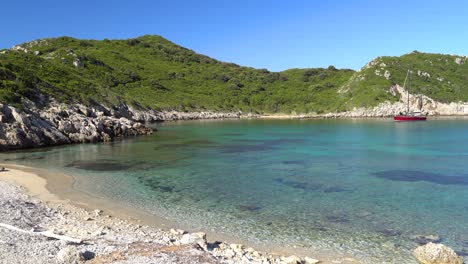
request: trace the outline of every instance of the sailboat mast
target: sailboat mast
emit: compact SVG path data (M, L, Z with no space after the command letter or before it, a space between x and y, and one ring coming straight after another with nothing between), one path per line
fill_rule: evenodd
M408 82L407 97L407 114L409 114L409 99L410 93L409 93L411 85L410 73L410 69L409 68L407 74Z

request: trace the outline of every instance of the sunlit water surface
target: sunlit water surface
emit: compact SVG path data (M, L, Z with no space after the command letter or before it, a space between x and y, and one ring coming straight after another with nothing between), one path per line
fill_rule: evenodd
M153 135L108 143L75 145L24 152L0 154L2 161L63 171L77 178L76 188L149 213L175 220L185 227L223 233L255 244L272 243L278 246L298 246L313 250L330 250L364 259L369 263L415 263L410 251L418 245L410 238L419 234L438 234L444 243L464 255L468 253L468 119L433 119L426 122L395 123L389 119L373 120L248 120L177 122L155 125L160 130Z

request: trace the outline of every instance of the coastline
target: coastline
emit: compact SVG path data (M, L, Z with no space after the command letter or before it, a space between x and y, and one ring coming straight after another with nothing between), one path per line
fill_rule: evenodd
M67 218L68 214L81 217L81 222L87 223L90 219L86 216L90 215L94 218L93 212L99 212L97 216L103 216L109 225L109 221L118 225L125 223L127 229L133 231L141 227L170 236L181 236L186 235L188 231L183 231L175 222L150 214L124 207L102 198L73 189L74 180L72 176L30 167L14 164L2 163L1 165L8 170L0 173L0 182L5 182L23 188L29 197L36 199L43 203L48 207L58 210L62 213L62 217ZM219 250L205 252L215 256L220 263L252 263L246 260L237 259L235 254L231 256L229 249L236 250L244 250L251 251L267 259L272 263L296 263L284 261L289 257L293 259L302 259L303 263L315 263L305 261L304 259L312 260L317 259L322 263L340 263L347 264L362 263L351 256L339 256L328 253L318 252L311 255L310 251L294 246L286 248L269 245L255 245L221 234L207 232L207 245L227 245L227 257L223 252L219 255ZM197 234L209 230L188 230ZM176 240L175 244L180 243Z

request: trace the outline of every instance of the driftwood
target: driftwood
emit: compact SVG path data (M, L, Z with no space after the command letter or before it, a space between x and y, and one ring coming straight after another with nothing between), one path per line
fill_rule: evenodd
M62 240L74 243L78 243L78 244L82 243L82 240L73 238L67 236L59 235L53 233L49 231L44 231L38 232L23 230L8 224L0 223L0 227L19 232L32 235L38 235L56 239L58 240Z

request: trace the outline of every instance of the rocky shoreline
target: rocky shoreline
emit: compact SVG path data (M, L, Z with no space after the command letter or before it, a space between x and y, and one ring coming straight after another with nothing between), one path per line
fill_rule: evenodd
M281 114L265 115L237 112L193 112L159 111L148 109L139 109L123 104L113 107L109 107L96 103L92 106L86 106L78 103L72 104L61 104L52 99L42 99L37 103L24 99L21 109L5 104L0 104L0 151L40 147L66 144L103 142L125 137L151 134L154 130L144 125L147 122L208 119L224 119L257 118L278 119L339 118L391 117L406 111L407 91L398 85L394 85L388 91L395 95L400 95L400 102L384 102L372 108L355 108L351 111L321 114L310 113L306 114L283 115ZM420 109L423 114L434 116L468 116L468 103L462 102L442 103L423 95L415 94L409 94L410 109Z
M152 110L136 110L126 105L110 108L97 104L91 107L80 104L60 104L54 101L38 104L24 100L22 109L0 103L0 151L79 143L90 143L111 141L117 138L142 135L147 135L153 133L153 129L145 126L144 122L179 120L234 118L239 118L241 113L233 113L196 112L188 113L172 111L168 112L159 112Z
M277 264L319 263L319 260L307 257L302 258L295 256L283 256L257 251L239 244L229 244L217 241L208 241L205 233L200 232L192 233L177 229L163 230L154 227L141 225L132 221L120 219L98 209L92 210L83 209L61 200L47 203L33 198L27 194L25 190L13 184L4 181L5 174L0 174L0 204L3 208L0 213L0 263L91 263L162 263L264 263ZM10 178L15 177L32 177L14 168L4 173L9 173Z
M85 263L94 264L112 263L125 264L150 263L159 264L184 263L257 264L312 264L316 263L351 264L362 263L358 260L350 257L331 256L325 260L308 257L288 256L258 251L250 247L218 241L207 240L206 234L202 232L191 233L178 229L163 230L155 227L140 224L136 221L124 220L99 209L86 209L76 206L49 193L44 184L39 191L37 180L45 181L40 176L20 170L7 168L7 170L0 173L0 206L0 263L22 263L27 264L50 263L73 264ZM441 244L432 243L430 238L414 251L415 259L427 264L462 264L463 260L451 249ZM34 185L35 191L28 193L16 184L24 185L31 192L30 187ZM47 202L33 198L30 194L47 200ZM49 198L44 198L43 192L47 192ZM390 258L388 263L393 263Z

